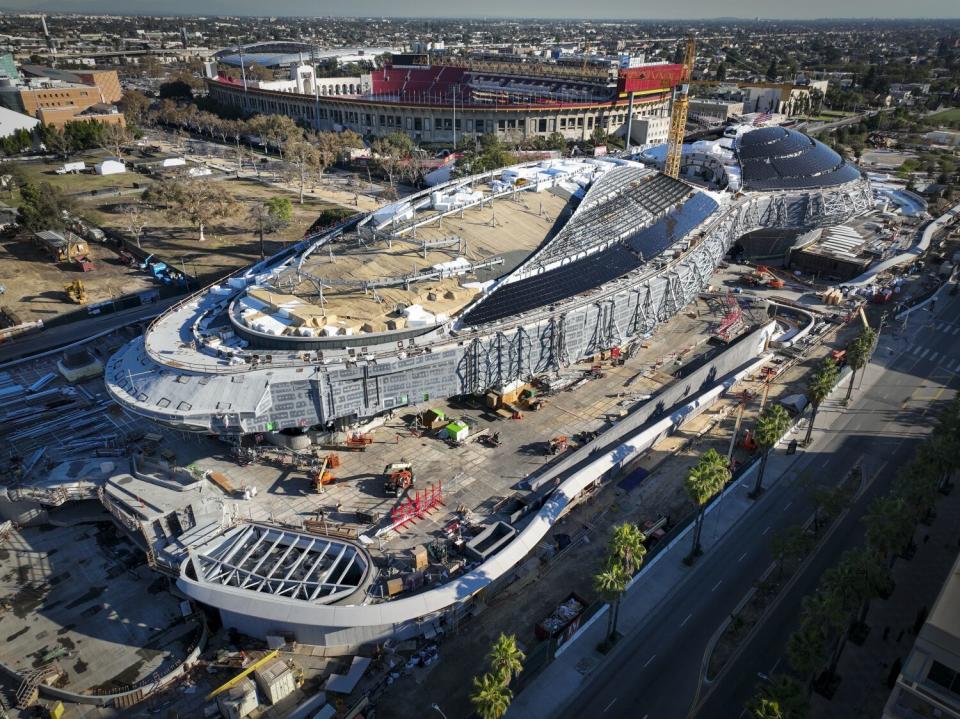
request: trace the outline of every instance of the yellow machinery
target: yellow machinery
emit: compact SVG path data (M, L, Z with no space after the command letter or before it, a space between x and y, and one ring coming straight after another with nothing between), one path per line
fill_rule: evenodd
M64 286L65 293L70 300L78 304L85 304L87 301L87 294L84 286L82 280L75 280Z
M279 655L279 650L272 650L258 660L253 662L230 680L215 689L206 696L206 701L214 698L223 692L228 690L234 686L247 676L259 668Z
M679 177L682 149L689 104L689 84L691 80L695 56L695 41L691 35L687 41L680 83L674 90L673 104L671 115L664 172L669 176L675 178Z

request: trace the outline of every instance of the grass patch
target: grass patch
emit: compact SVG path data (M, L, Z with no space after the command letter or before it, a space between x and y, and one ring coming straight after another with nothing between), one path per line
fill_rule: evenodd
M955 108L946 110L933 114L926 119L930 122L947 123L960 122L960 108Z

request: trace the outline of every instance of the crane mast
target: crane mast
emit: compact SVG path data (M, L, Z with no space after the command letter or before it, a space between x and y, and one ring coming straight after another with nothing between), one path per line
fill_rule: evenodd
M695 41L691 35L687 40L680 82L674 89L666 156L664 172L669 176L675 178L679 177L683 142L688 111L689 99L689 84L692 77L695 55Z

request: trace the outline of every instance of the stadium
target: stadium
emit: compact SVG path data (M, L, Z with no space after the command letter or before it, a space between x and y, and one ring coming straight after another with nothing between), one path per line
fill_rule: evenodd
M707 183L702 163L686 162L682 173L696 181L676 180L643 163L615 158L589 158L527 163L450 182L342 223L201 291L163 313L146 331L110 359L104 373L109 393L126 408L172 428L236 439L254 433L279 446L301 448L369 419L445 397L507 391L536 377L555 376L578 360L617 351L647 336L698 297L725 254L741 236L756 229L829 226L867 210L871 203L870 186L857 170L822 144L790 129L739 126L722 139ZM152 565L174 576L185 595L219 612L225 624L253 636L284 635L304 642L342 648L393 637L433 636L468 611L483 589L512 573L569 507L610 473L704 406L762 354L775 329L769 323L732 341L729 349L661 392L618 424L530 481L519 511L491 515L461 571L451 578L393 596L386 591L390 575L372 557L377 539L396 525L393 513L369 526L364 535L347 538L309 532L296 526L228 516L223 501L194 491L200 483L150 480L105 491L109 509L135 534L147 537ZM403 532L406 543L429 541L429 535Z
M499 61L491 59L449 59L434 65L427 55L394 55L387 65L355 77L318 78L312 65L302 63L290 65L290 80L260 81L219 76L207 79L210 97L219 103L254 113L286 115L309 127L324 130L350 129L366 137L404 131L420 143L441 143L493 133L504 139L523 140L559 133L567 139L586 140L599 128L620 136L630 136L634 145L665 143L669 124L667 99L683 68L675 64L650 64L625 68Z
M182 429L228 435L327 428L366 419L432 397L448 397L501 388L624 344L680 311L704 288L720 259L743 234L760 229L786 229L837 224L871 206L868 181L829 148L795 131L775 127L744 130L734 139L724 184L737 192L692 185L630 160L594 158L529 163L445 183L311 237L172 307L108 364L108 383L115 398L135 412Z

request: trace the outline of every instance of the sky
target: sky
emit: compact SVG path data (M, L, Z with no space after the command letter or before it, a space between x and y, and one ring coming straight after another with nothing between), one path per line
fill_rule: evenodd
M326 16L473 17L610 18L641 19L708 19L722 17L785 19L845 18L960 18L960 0L831 0L766 0L686 0L679 2L655 0L527 0L521 4L511 0L410 0L401 3L394 0L0 0L0 8L16 11L71 11L83 13L99 12L120 14L251 15Z

